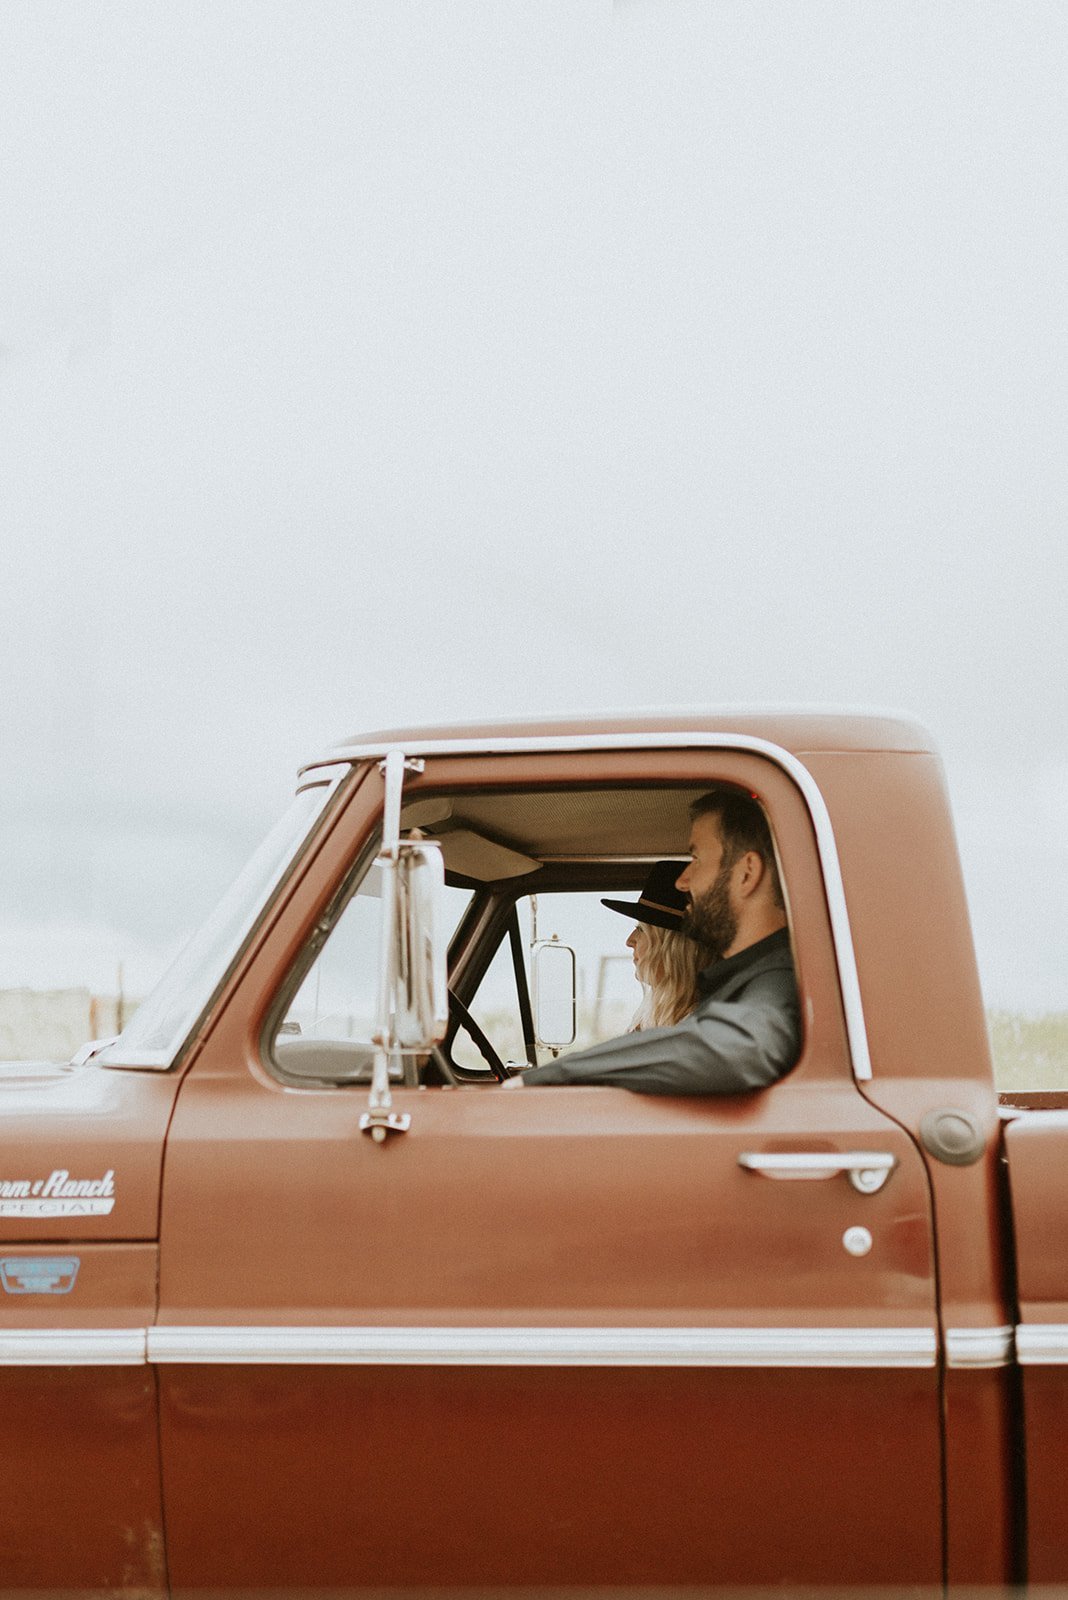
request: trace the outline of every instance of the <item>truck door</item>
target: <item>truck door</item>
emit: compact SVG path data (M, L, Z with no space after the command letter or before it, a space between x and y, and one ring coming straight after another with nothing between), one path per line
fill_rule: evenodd
M281 1079L279 1001L303 945L333 924L341 881L370 850L379 799L368 782L262 941L181 1090L168 1144L162 1211L160 1317L148 1343L160 1382L163 1474L171 1581L177 1591L216 1587L796 1584L939 1584L943 1558L937 1331L930 1204L923 1168L911 1140L856 1090L838 965L813 825L799 790L773 763L752 755L660 751L555 759L552 781L613 784L745 782L765 803L780 850L803 1007L804 1051L792 1075L761 1095L669 1100L594 1088L397 1087L393 1098L412 1126L379 1146L358 1131L367 1089ZM419 792L486 784L486 762L430 761ZM493 787L531 783L531 762L494 759Z

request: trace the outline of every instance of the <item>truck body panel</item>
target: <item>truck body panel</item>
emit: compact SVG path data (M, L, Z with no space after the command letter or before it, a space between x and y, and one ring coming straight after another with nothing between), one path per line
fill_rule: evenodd
M919 1586L1065 1581L1068 1553L1057 1525L1068 1293L1061 1223L1068 1201L1059 1154L1068 1115L1019 1113L1003 1140L961 875L940 765L924 729L887 718L736 714L400 731L364 736L327 754L355 769L265 908L171 1071L86 1067L0 1071L0 1427L20 1484L0 1518L5 1583L138 1592L362 1586L714 1585ZM786 1079L760 1094L664 1099L618 1089L534 1088L503 1095L475 1071L449 1087L426 1058L391 1095L410 1130L377 1145L361 1131L367 1079L300 1080L285 1071L283 1019L378 849L385 791L377 753L395 745L421 757L403 797L449 858L449 830L465 830L470 910L453 938L453 979L461 1000L477 990L521 890L633 885L651 856L683 852L687 803L715 779L758 797L776 840L801 1001L802 1057ZM873 1187L829 1167L800 1182L774 1158L818 1160L862 1151L885 1163ZM965 1120L979 1142L962 1163L930 1136L931 1115ZM477 877L479 837L521 864L517 880ZM49 1521L75 1529L83 1556L49 1551Z

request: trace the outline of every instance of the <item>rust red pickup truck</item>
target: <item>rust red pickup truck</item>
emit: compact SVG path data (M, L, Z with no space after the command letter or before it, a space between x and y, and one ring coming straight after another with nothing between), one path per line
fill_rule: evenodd
M939 760L922 728L880 717L739 715L384 732L340 745L303 771L292 807L226 899L117 1040L89 1046L71 1065L9 1066L0 1076L0 1417L5 1486L0 1508L0 1587L140 1594L375 1587L1011 1585L1068 1582L1064 1463L1068 1400L1068 1115L1054 1108L999 1107L958 859ZM690 804L716 779L759 798L778 853L801 1000L803 1047L794 1071L759 1094L677 1098L571 1085L500 1092L502 1077L559 1047L560 959L540 962L556 908L639 887L652 860L685 854Z

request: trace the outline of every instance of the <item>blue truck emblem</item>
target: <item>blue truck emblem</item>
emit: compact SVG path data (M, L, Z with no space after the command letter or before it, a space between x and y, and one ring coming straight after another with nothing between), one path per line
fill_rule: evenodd
M7 1294L66 1294L72 1289L80 1264L80 1258L60 1257L9 1257L0 1259L0 1283Z

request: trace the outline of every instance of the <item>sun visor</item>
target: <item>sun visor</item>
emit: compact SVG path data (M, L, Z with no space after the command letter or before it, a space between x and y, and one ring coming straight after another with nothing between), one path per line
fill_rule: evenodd
M403 829L418 828L427 828L439 824L452 816L453 802L447 798L429 796L424 798L412 800L401 808L401 825Z
M446 869L462 876L485 882L525 875L539 869L540 863L534 859L500 845L472 830L460 828L443 833L440 838Z

